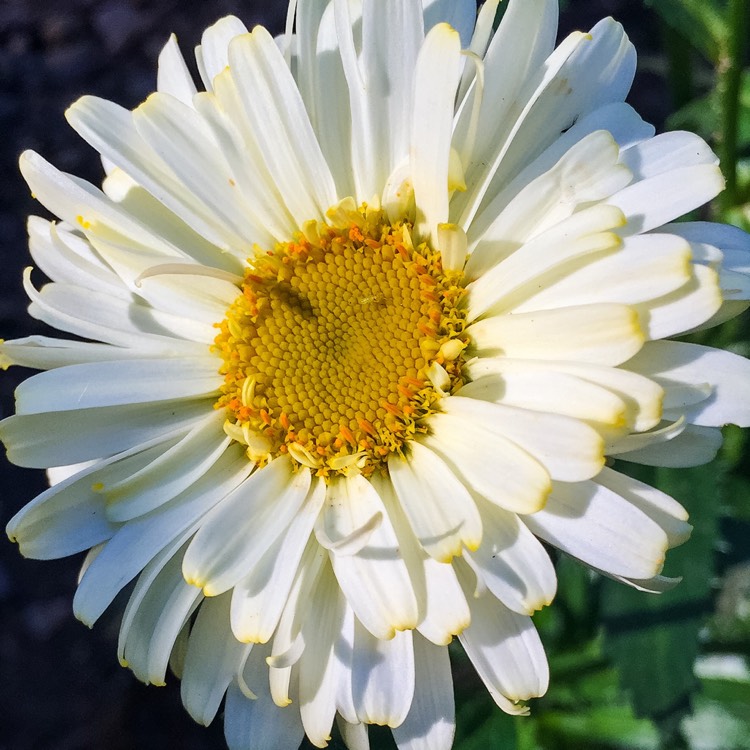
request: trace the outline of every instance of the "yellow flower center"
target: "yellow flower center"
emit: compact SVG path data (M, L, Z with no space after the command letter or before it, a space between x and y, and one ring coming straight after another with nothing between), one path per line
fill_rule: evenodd
M382 211L365 208L346 212L340 227L311 223L302 235L250 260L241 293L220 325L214 348L222 356L225 381L217 407L227 409L226 434L247 446L248 457L262 463L284 453L323 476L361 472L368 475L409 440L426 429L424 421L441 397L462 385L465 314L459 304L464 294L457 274L444 274L439 254L425 243L414 247L409 223L388 224Z

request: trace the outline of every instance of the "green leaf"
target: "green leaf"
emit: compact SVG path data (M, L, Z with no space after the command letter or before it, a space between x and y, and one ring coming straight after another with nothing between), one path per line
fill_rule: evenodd
M518 742L514 718L503 713L491 699L486 691L481 689L477 690L462 691L464 696L463 700L458 695L457 716L457 731L453 750L522 750Z
M659 735L650 721L636 719L629 706L602 705L574 712L548 711L540 719L540 737L544 747L556 750L579 750L584 747L588 750L659 750Z
M693 666L698 650L698 636L704 615L711 611L711 580L714 574L713 556L721 507L716 466L677 470L634 467L631 473L641 480L657 486L683 503L690 513L694 529L692 538L680 548L668 553L665 575L684 577L674 590L661 595L645 594L607 580L602 591L602 614L605 626L605 649L619 670L623 688L630 694L636 714L654 719L673 748L679 744L679 721L689 711L690 699L697 687Z
M708 60L714 64L718 62L721 50L728 36L727 23L723 12L717 9L717 3L706 0L645 0L647 6L660 15L666 24L674 29L686 39Z
M714 88L711 92L688 103L669 116L666 123L668 129L687 129L695 132L706 140L716 141L721 128L721 99L719 90ZM745 151L750 145L750 75L746 72L743 76L741 85L739 102L738 139L738 148Z
M683 730L692 747L710 750L750 750L750 682L721 679L706 679L702 681L705 692L697 697L694 714L683 721Z

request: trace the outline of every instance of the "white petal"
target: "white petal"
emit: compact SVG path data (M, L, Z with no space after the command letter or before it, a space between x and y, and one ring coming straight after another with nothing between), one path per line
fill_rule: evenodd
M623 225L625 218L618 209L600 203L580 211L559 222L519 247L513 238L492 239L484 238L474 250L469 265L475 267L479 260L488 265L494 264L468 285L468 321L473 320L489 311L500 312L512 309L516 303L551 279L555 280L574 270L589 256L594 256L594 262L599 261L604 253L616 253L622 246L622 240L610 230Z
M87 569L80 582L74 600L74 613L84 623L92 625L118 594L150 561L169 547L178 547L192 535L206 513L244 481L252 468L240 446L231 446L208 473L179 496L153 513L123 524Z
M249 250L247 238L216 216L213 209L207 205L187 187L143 138L136 128L134 114L114 103L91 96L84 96L66 111L66 117L73 128L97 150L113 162L194 230L223 250ZM190 108L184 108L189 112L196 116Z
M621 153L621 160L633 173L636 180L642 180L668 172L674 169L704 164L718 165L718 159L703 139L691 133L676 131L662 134L634 145Z
M546 551L524 524L515 515L481 502L479 506L484 526L483 542L475 552L466 554L475 571L493 595L512 611L529 615L551 603L556 591L557 582L554 568Z
M579 481L595 475L603 465L604 441L594 429L583 423L567 417L511 407L457 395L444 400L443 409L446 413L455 415L480 425L485 429L503 436L518 445L538 460L547 470L552 478L564 481Z
M410 711L401 725L393 729L393 735L399 750L451 750L455 730L455 713L452 676L447 648L435 645L418 635L414 635L413 640L415 668L415 689Z
M92 185L83 180L59 171L40 156L32 151L25 151L19 159L19 168L35 196L43 205L73 227L87 227L86 232L107 229L130 239L136 244L162 251L169 256L178 257L182 255L172 244L153 232L144 220L131 213L113 201Z
M646 514L664 530L668 537L670 548L683 543L689 538L692 527L687 523L688 515L686 510L674 499L655 488L605 467L595 480L597 483L618 494Z
M318 580L324 575L330 575L327 557L324 550L311 537L298 569L284 609L275 632L270 656L266 660L269 666L269 683L271 695L277 706L284 707L292 702L292 670L305 648L303 625L315 607L314 595Z
M199 591L185 582L181 574L181 553L176 553L166 563L158 558L145 568L134 589L123 616L118 645L118 656L122 664L129 666L140 680L152 684L163 685L170 655L178 634L203 597Z
M179 442L142 469L115 483L103 484L101 490L108 504L107 513L110 519L120 522L126 521L149 512L167 502L181 493L210 471L229 446L230 440L224 434L222 428L224 416L221 411L216 411L196 426Z
M242 197L237 188L232 164L228 162L203 119L194 109L168 95L156 93L151 96L133 112L133 123L140 137L154 151L179 182L181 190L188 193L203 206L224 229L229 245L240 258L247 257L252 252L249 238L255 235L254 223L250 220ZM184 154L191 154L187 160Z
M556 484L545 509L522 519L534 534L592 566L611 573L632 578L647 579L661 572L668 543L667 535L651 518L617 493L595 482L582 482L574 484Z
M164 401L156 403L118 406L50 413L12 416L0 422L0 438L7 446L9 460L17 465L33 468L67 465L111 455L160 437L168 435L179 429L188 430L207 414L211 407L210 401Z
M335 548L331 550L330 557L336 577L349 603L360 622L378 638L391 639L397 630L414 629L418 620L418 608L408 571L401 555L393 526L381 499L370 482L360 475L352 478L340 477L330 482L321 521L330 539L345 538L376 514L382 515L382 520L361 549L350 555L340 555Z
M345 720L339 715L337 718L337 724L343 740L346 746L350 750L370 750L369 738L366 724L360 723L351 723Z
M501 24L492 38L485 54L483 49L474 50L483 58L485 84L477 120L478 128L475 143L463 143L471 126L469 121L473 118L474 98L480 93L476 86L469 95L456 127L456 135L463 155L472 159L466 163L467 170L474 163L487 159L499 135L507 125L509 113L521 88L532 73L539 69L545 59L553 51L557 29L558 5L552 0L512 0L508 5Z
M116 459L101 462L97 462L80 472L74 473L43 492L14 515L6 526L6 532L11 541L18 543L22 554L33 559L52 559L80 552L109 539L116 532L116 527L107 520L102 496L93 491L92 484L97 472Z
M224 71L229 64L229 56L228 49L231 41L236 37L247 33L247 27L235 16L229 15L219 20L203 32L200 45L196 50L196 56L198 60L201 77L207 90L211 91L215 77Z
M510 511L522 513L530 513L542 508L551 487L550 477L545 468L527 452L501 434L491 431L484 425L473 420L449 414L436 413L430 417L429 424L432 433L421 441L441 457L465 485L491 502Z
M408 457L402 458L392 454L388 463L389 473L399 500L420 543L430 556L441 562L448 562L456 555L460 555L464 545L470 549L476 549L481 540L481 520L473 500L465 488L448 467L436 454L420 443L411 442Z
M352 691L358 719L363 722L396 727L402 724L408 713L413 699L415 684L414 652L411 631L398 632L391 640L379 640L358 623L355 627L354 651L352 665Z
M611 19L606 19L595 26L588 35L577 33L567 38L528 81L519 95L517 107L522 110L516 119L510 118L505 136L496 140L495 155L485 161L486 166L473 182L478 188L467 192L465 201L457 200L456 211L461 211L460 224L466 228L471 239L475 235L467 228L475 215L480 225L486 226L487 218L497 216L497 211L491 206L492 200L510 181L524 165L529 163L585 113L611 102L622 101L630 88L635 69L635 53L621 26ZM476 214L483 201L483 214ZM623 166L622 173L630 173Z
M409 155L410 115L414 110L413 96L419 97L419 90L414 85L415 68L424 37L422 13L418 3L399 0L381 0L375 3L368 2L362 3L362 48L359 65L364 86L364 116L368 121L366 133L354 134L353 153L354 160L360 151L366 155L370 153L375 157L374 173L370 174L368 182L376 186L384 185L394 168ZM359 142L367 133L374 137L373 142L366 144ZM452 118L452 101L448 107L448 114Z
M338 646L344 614L344 599L331 570L326 570L319 580L314 597L317 616L307 618L303 626L303 636L305 643L305 650L299 662L299 694L301 718L308 738L317 747L326 747L331 737L331 731L336 711L336 684L339 678L337 661L333 650Z
M484 356L505 356L511 358L550 360L570 360L617 366L631 357L643 346L644 338L638 314L629 306L614 304L596 304L517 314L501 315L481 320L471 325L467 330L478 353Z
M718 167L712 164L699 164L699 165L680 167L634 183L607 199L609 204L620 208L628 219L628 223L621 231L622 235L627 235L645 232L660 226L706 203L718 195L724 189L724 179Z
M548 170L515 194L512 200L505 205L504 194L500 195L487 211L492 217L491 224L478 219L467 232L472 248L478 241L501 243L506 246L513 243L519 246L572 215L579 205L607 198L630 183L632 179L630 171L618 162L619 148L612 135L605 131L596 131L575 144ZM489 264L486 251L477 250L467 265L467 275L475 279Z
M262 648L255 646L244 669L244 678L257 698L252 700L243 693L236 682L229 686L226 702L224 725L225 736L229 750L280 750L280 748L298 748L304 737L304 729L301 722L299 711L296 706L282 709L275 705L269 692L265 676L266 668Z
M160 53L158 59L157 90L173 96L184 103L190 105L197 90L183 56L179 49L176 36L172 34Z
M294 473L290 459L282 456L254 473L219 505L201 527L186 552L184 563L185 579L205 590L208 595L218 595L232 586L251 570L288 527L303 503L311 482L310 471L304 470Z
M460 39L458 33L446 24L438 24L427 36L418 58L414 83L414 105L412 125L410 160L417 210L417 220L419 234L437 244L437 224L448 222L448 180L453 114L453 103L460 78Z
M737 273L750 274L750 235L737 227L731 225L708 222L681 222L662 227L660 231L676 234L683 237L692 243L706 244L719 249L723 256L722 266Z
M546 377L559 373L571 376L581 381L595 385L614 394L627 409L626 421L635 431L639 432L653 428L661 421L664 389L648 377L619 368L572 362L523 360L493 357L476 359L466 365L466 371L472 381L478 381L486 376L499 375L504 378L509 376L511 387L515 381L528 378L531 383L539 375ZM579 405L568 395L565 405L557 405L558 413L570 412ZM530 403L515 403L511 401L512 405L532 408ZM538 403L545 404L542 395L537 390ZM597 401L592 395L591 399L596 407ZM508 389L509 394L513 399L513 393Z
M199 358L131 360L116 362L102 362L72 365L40 373L24 381L16 390L16 408L19 415L35 414L155 402L188 398L199 398L217 394L222 380L217 368L218 360L211 356Z
M340 144L351 144L353 137L359 142L359 136L352 133L352 112L349 102L349 94L341 58L333 4L329 3L325 7L317 3L303 2L298 9L297 23L301 48L301 60L298 75L301 92L304 97L326 161L329 165L340 196L354 196L356 192L354 181L353 148L342 148ZM308 14L313 15L313 25L318 13L322 13L317 39L305 31ZM307 43L312 38L313 45L308 54L315 55L315 62L305 63ZM308 87L307 76L313 70L316 77Z
M423 0L425 30L428 31L435 25L442 22L448 23L460 33L462 47L468 46L475 23L476 15L476 4L471 0Z
M685 468L710 463L716 456L723 442L721 430L717 428L698 426L689 424L673 438L633 450L616 454L620 459L650 466L659 466L675 468Z
M381 498L396 531L402 556L407 566L419 607L420 619L418 627L420 633L437 645L446 645L469 624L469 611L461 588L458 583L452 565L435 561L425 553L411 530L410 525L389 478L374 475L371 480Z
M459 395L530 410L558 414L591 423L597 430L606 427L616 429L626 426L627 407L624 400L610 390L575 376L553 370L512 368L512 364L520 360L510 360L511 366L505 372L477 377L458 391Z
M29 307L29 314L55 328L89 339L148 352L156 349L163 358L180 354L190 356L206 356L206 344L210 344L216 336L216 328L156 310L148 306L87 289L59 283L48 284L38 293L30 282L30 272L28 268L24 278L24 289L32 301Z
M493 698L503 710L516 713L523 712L523 708L514 706L509 703L543 695L548 686L549 672L543 647L530 618L511 611L489 594L474 598L471 583L471 575L465 565L460 565L460 576L472 613L472 624L459 637L474 667Z
M644 330L650 340L679 335L689 331L705 323L719 310L722 304L722 297L719 277L713 269L700 265L692 265L692 279L687 284L671 294L653 301L640 304L636 306L644 325Z
M51 222L35 217L30 217L27 223L30 253L43 272L52 280L71 284L100 292L104 291L122 299L130 299L131 295L119 279L95 251L88 240Z
M181 681L181 695L183 704L194 720L207 727L213 720L227 689L236 675L248 646L236 640L229 629L230 594L225 594L217 598L203 601L190 633Z
M336 193L333 180L314 133L297 86L276 45L266 30L259 26L251 34L236 38L230 45L229 52L230 66L244 109L268 168L291 213L300 227L307 221L315 219L322 220L328 208L336 203Z
M678 290L691 280L691 246L683 239L673 235L650 234L626 239L621 250L606 257L598 258L567 275L559 277L548 284L540 291L531 291L524 301L513 309L517 313L576 305L604 303L620 303L632 305L657 299Z
M286 532L265 554L251 572L234 586L231 611L232 629L238 639L247 642L265 643L271 638L285 605L304 552L312 533L313 527L325 499L325 483L321 478L313 481L307 498Z
M671 341L648 342L640 353L627 363L626 367L656 380L666 386L676 383L685 383L696 386L706 384L711 388L711 396L693 407L685 410L688 421L703 426L720 426L729 423L750 427L750 361L737 355L710 347Z

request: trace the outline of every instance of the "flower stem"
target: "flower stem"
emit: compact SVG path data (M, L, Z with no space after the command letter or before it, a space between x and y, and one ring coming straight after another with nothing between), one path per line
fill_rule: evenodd
M748 29L748 0L730 0L728 7L728 32L719 63L720 87L722 107L721 161L726 179L726 189L722 198L722 207L726 209L737 204L738 194L737 173L739 117L740 111L740 96L744 59Z

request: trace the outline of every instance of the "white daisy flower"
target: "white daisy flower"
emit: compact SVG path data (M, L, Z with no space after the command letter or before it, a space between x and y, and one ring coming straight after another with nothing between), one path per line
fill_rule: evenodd
M541 539L606 575L647 591L661 591L672 583L660 575L666 550L688 538L687 514L675 500L608 467L610 457L664 467L710 462L721 443L721 424L750 424L750 365L737 355L669 339L734 315L750 305L750 239L739 230L709 223L668 223L715 197L724 186L715 156L702 140L686 132L658 135L624 102L635 70L635 53L621 26L609 18L555 47L557 0L511 0L499 29L492 31L498 0L489 0L476 16L474 0L299 0L290 7L288 33L280 41L229 16L206 30L196 54L204 90L197 90L173 36L159 59L158 91L132 112L92 96L81 99L66 113L70 123L104 158L108 173L102 191L25 152L20 167L37 199L61 220L29 219L31 255L51 281L39 290L26 272L31 315L76 339L35 336L1 344L2 363L44 369L17 388L17 413L0 424L11 462L54 470L58 482L13 517L7 531L28 557L53 558L89 550L74 603L76 616L91 626L123 588L135 580L120 631L119 657L141 680L162 685L169 662L181 676L183 704L198 722L209 724L225 699L225 732L231 750L297 747L303 736L325 748L336 719L350 748L367 748L367 723L389 725L401 750L447 750L454 734L453 691L447 645L456 635L500 708L524 714L524 701L546 692L549 669L530 615L553 599L557 580Z

